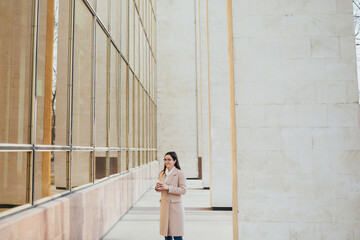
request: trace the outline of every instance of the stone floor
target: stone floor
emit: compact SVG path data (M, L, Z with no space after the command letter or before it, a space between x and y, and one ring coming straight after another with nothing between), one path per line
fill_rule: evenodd
M210 207L210 191L202 189L200 180L187 180L188 189L187 194L183 196L185 211L185 230L184 239L193 240L232 240L232 215L231 211L213 211ZM139 239L154 240L158 240L165 239L159 233L159 204L160 194L151 188L133 207L108 233L103 239L108 240L135 240Z

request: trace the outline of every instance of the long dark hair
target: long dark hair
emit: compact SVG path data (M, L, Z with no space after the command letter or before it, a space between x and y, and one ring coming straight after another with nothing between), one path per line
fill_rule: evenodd
M181 169L178 158L176 152L172 151L168 152L163 156L166 157L164 156L169 155L173 158L172 159L176 161L174 166L178 169L181 170ZM166 166L164 162L164 167L162 171L162 173L165 173L166 169Z

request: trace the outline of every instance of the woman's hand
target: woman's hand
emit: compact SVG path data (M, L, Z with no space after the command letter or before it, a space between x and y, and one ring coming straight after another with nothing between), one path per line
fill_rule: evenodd
M170 189L169 188L169 186L164 183L160 182L157 184L157 189L161 191L166 190Z
M160 191L159 188L159 182L157 182L155 188L155 189L158 193Z

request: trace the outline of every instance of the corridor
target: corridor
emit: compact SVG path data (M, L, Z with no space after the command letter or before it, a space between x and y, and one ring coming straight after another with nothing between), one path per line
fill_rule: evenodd
M184 239L195 240L200 240L204 239L209 240L228 239L232 239L232 216L231 211L213 211L210 207L210 191L202 189L200 180L187 180L188 189L187 194L183 196L185 211L185 232ZM153 190L153 188L144 194L144 195L114 227L105 235L104 240L135 240L139 239L156 240L164 239L159 233L159 204L160 194Z

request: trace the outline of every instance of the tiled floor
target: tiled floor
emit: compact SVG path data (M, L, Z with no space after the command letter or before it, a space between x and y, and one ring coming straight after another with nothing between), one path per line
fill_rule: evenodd
M203 190L201 186L201 182L197 180L187 180L188 189L187 193L183 198L185 209L185 230L184 239L191 240L232 240L232 216L231 211L212 211L210 207L210 195L209 190ZM159 240L164 239L159 233L159 204L160 194L154 190L150 189L118 223L114 227L104 238L106 240L135 240L139 239L154 240Z

